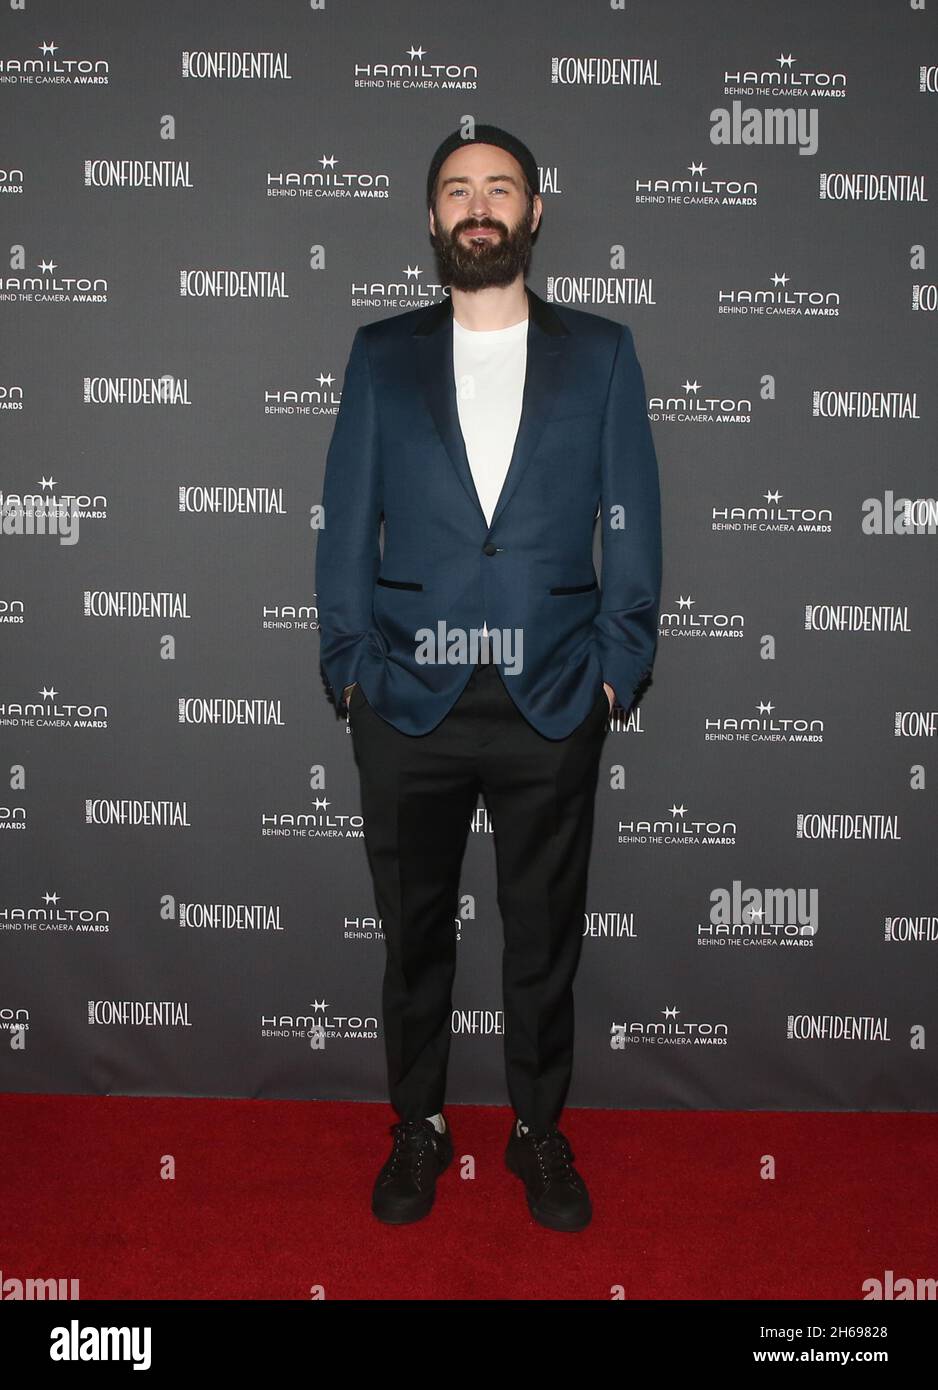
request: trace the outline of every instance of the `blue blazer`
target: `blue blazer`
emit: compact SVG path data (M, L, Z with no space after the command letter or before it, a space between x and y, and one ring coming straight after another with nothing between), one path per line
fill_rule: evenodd
M485 622L497 639L496 662L513 703L536 730L552 740L566 737L590 714L605 680L626 710L653 666L662 582L659 480L642 373L629 328L599 315L548 303L528 288L527 364L520 423L503 488L489 526L476 492L459 423L453 364L452 299L360 326L354 336L326 466L316 561L316 580L322 674L338 709L344 709L344 688L357 681L373 710L403 733L419 736L433 729L454 705L471 676L480 652L471 643ZM593 566L594 527L601 518L601 587Z

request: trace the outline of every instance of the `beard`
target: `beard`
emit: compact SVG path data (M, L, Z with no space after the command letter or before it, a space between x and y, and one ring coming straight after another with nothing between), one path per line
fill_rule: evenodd
M529 207L512 230L496 219L470 217L457 222L448 233L437 224L437 235L430 238L436 257L440 283L459 290L468 291L511 284L519 274L526 276L532 245L531 221L533 209ZM482 227L493 228L499 235L478 243L470 242L462 232Z

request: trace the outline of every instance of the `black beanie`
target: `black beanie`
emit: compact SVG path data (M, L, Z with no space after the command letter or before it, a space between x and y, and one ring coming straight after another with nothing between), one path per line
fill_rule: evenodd
M539 194L539 176L537 164L527 145L503 129L490 125L476 124L473 137L464 137L459 131L455 131L442 142L434 155L430 165L427 182L427 203L429 209L433 204L433 191L440 168L447 157L454 151L464 145L479 143L487 144L503 148L515 157L521 166L532 194Z

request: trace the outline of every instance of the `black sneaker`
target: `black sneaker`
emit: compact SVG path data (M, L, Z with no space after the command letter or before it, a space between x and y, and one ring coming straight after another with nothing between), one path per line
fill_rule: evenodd
M377 1176L372 1197L372 1211L379 1220L391 1224L404 1224L420 1220L428 1214L433 1205L436 1179L449 1165L453 1158L453 1148L448 1122L442 1135L428 1119L397 1122L390 1127L393 1138L393 1150Z
M540 1224L557 1231L572 1232L581 1230L589 1224L592 1217L592 1208L585 1182L573 1166L574 1155L566 1138L554 1124L541 1134L536 1134L531 1130L520 1134L515 1122L506 1151L506 1164L525 1184L528 1207L533 1218Z

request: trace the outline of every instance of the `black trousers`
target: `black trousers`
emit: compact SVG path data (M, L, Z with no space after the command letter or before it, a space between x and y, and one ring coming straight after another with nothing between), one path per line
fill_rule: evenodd
M496 665L479 664L455 706L436 728L421 737L403 734L375 712L358 684L351 693L349 722L360 779L366 850L386 939L386 962L382 999L390 1102L401 1119L420 1119L443 1110L450 1039L460 871L471 820L481 791L493 826L497 874L497 895L504 931L503 963L504 1053L509 1095L517 1117L539 1132L559 1119L572 1073L574 1033L573 983L582 944L588 867L600 753L608 722L608 699L601 686L588 718L564 740L550 740L536 731L516 709Z

